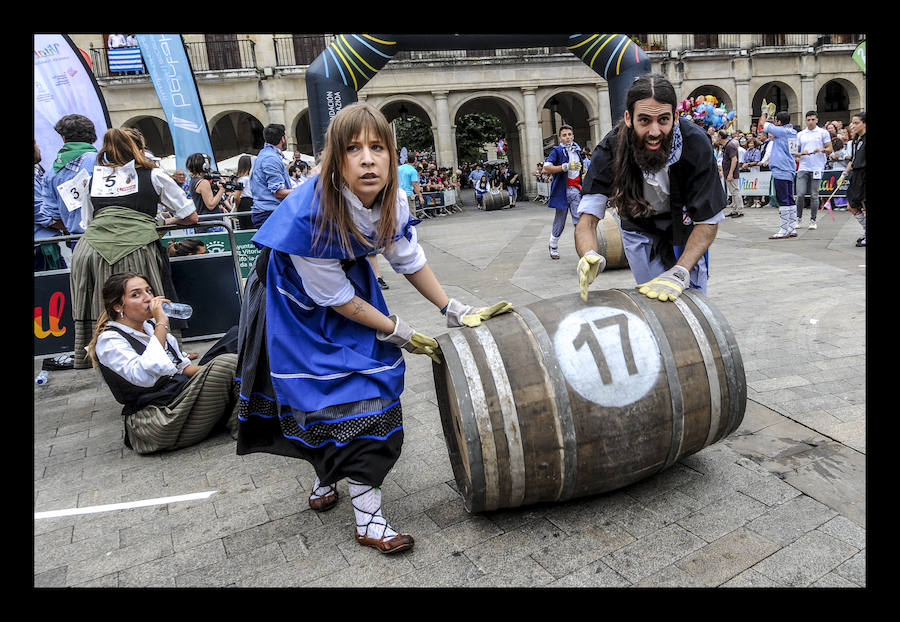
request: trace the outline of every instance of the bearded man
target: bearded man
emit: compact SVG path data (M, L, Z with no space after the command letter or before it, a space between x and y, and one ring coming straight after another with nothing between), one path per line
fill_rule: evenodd
M575 230L576 249L580 257L577 269L582 298L586 301L588 286L606 265L606 259L597 253L597 227L608 205L618 210L625 253L640 293L661 301L675 300L688 286L706 292L708 276L708 250L716 236L718 223L723 221L726 199L711 143L704 130L676 113L678 99L671 83L661 74L644 74L633 83L626 96L626 111L618 126L605 136L594 152L583 186L583 195L577 210L580 217Z

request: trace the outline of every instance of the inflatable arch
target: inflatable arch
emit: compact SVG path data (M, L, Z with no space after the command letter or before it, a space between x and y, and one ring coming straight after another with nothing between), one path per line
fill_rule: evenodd
M628 88L639 75L650 72L652 64L645 52L624 34L531 35L507 34L481 35L401 35L339 34L313 62L305 73L314 151L318 153L324 145L324 135L331 118L344 106L357 101L357 93L398 51L460 49L492 49L538 47L565 47L608 82L611 113L614 122L624 115L625 99Z

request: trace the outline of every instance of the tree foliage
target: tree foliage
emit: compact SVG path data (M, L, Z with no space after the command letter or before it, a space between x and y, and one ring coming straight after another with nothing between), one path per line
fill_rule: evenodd
M485 155L483 148L484 143L493 142L505 137L505 132L503 126L497 117L482 113L470 113L459 118L456 127L456 141L459 160L463 162L472 162L483 159Z
M410 151L425 150L434 150L433 134L430 125L416 116L408 116L406 123L398 118L396 123L397 131L397 148L399 150L405 147Z
M459 162L472 162L484 159L485 155L483 148L484 143L493 142L505 137L505 131L499 119L493 116L482 113L470 113L460 117L456 127L456 140ZM397 119L397 146L399 150L405 147L410 151L434 149L433 133L429 124L416 116L409 116L406 122Z

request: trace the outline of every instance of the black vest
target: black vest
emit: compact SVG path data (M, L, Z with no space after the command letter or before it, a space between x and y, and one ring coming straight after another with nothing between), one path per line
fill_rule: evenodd
M157 214L157 206L159 202L159 197L152 183L152 176L151 169L140 167L136 168L138 178L138 191L132 194L114 197L91 197L95 217L103 208L110 206L116 206L128 208L146 214L155 219Z
M122 415L126 417L149 405L164 406L172 402L181 392L190 380L189 376L179 373L169 377L160 378L154 386L149 388L134 385L118 374L98 361L98 365L102 375L117 402L123 404ZM142 354L146 350L146 345L131 335L115 326L108 326L106 330L113 330L121 334L138 354ZM182 356L171 347L167 340L166 349L180 360ZM126 446L131 447L126 430L125 441Z

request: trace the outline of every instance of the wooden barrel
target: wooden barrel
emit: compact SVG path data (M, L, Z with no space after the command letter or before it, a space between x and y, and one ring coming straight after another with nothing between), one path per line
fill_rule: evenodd
M492 192L491 191L484 193L482 197L483 201L484 211L490 211L504 209L510 205L510 200L508 192L502 189L501 190Z
M600 221L597 230L598 253L605 257L607 261L606 270L628 267L628 262L624 250L624 245L622 240L620 219L616 211L612 209L607 209L604 216Z
M723 316L702 294L690 289L673 303L651 300L633 290L615 289L591 293L587 304L577 294L541 301L491 319L478 327L454 329L438 337L443 364L432 364L442 425L456 482L470 513L565 500L620 488L668 468L678 460L724 438L741 424L746 404L746 383L741 357L733 335Z

